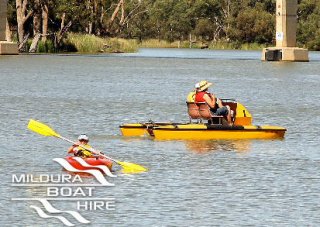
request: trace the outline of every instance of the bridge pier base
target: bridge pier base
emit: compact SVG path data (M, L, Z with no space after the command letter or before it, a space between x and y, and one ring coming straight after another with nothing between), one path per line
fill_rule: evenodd
M18 44L13 42L10 42L6 41L6 29L7 11L7 0L0 0L0 55L14 55L18 54Z
M0 55L17 55L18 53L18 44L13 42L1 41L0 42Z
M261 61L296 61L305 62L309 61L308 50L303 48L296 47L296 41L297 19L297 0L277 0L276 3L276 47L263 48Z
M283 48L275 47L267 47L269 48L264 48L262 52L262 56L261 60L264 61L291 61L304 62L308 62L309 60L308 54L308 50L303 48L295 47L281 47Z

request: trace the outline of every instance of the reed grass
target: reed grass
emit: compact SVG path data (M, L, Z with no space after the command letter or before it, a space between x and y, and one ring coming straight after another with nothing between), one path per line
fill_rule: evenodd
M263 50L261 49L268 47L266 46L270 46L270 45L255 43L245 43L241 45L241 50Z
M74 45L74 46L79 53L104 53L102 52L111 53L116 53L127 52L125 53L135 52L138 50L138 46L136 41L134 40L129 40L117 38L103 38L92 35L85 34L69 33L67 38L66 41L68 44Z
M112 38L111 38L110 37L107 41L107 42L110 46L109 48L111 52L115 53L117 52L121 52L130 53L137 52L139 47L137 41L133 39Z
M42 53L55 53L56 51L54 47L54 45L52 41L50 40L45 41L45 42L40 40L38 44L38 47L37 52Z
M149 39L147 40L143 40L140 44L139 42L139 47L144 48L199 48L220 49L226 49L231 50L235 49L244 50L260 50L266 46L265 44L251 43L245 43L243 44L235 42L220 41L204 42L198 41L190 43L190 41L178 41L170 42L163 40L153 39Z
M190 42L188 41L178 41L170 42L165 40L151 39L146 39L148 40L143 40L139 45L140 48L190 48ZM191 43L191 48L200 48L200 45L197 43Z
M138 41L134 39L110 38L103 38L93 35L74 33L69 33L67 37L64 41L61 47L58 51L68 52L89 53L128 53L137 52L139 48L197 48L222 49L226 49L231 50L235 49L244 50L260 50L266 46L266 45L255 43L245 43L243 44L235 42L220 41L204 42L200 41L190 42L188 40L184 41L178 41L170 42L165 40L151 39L144 40L138 44ZM57 52L52 41L50 40L45 41L47 42L39 41L38 48L37 52L42 53L53 53ZM31 41L27 42L27 48L29 48Z
M73 33L69 33L67 38L65 42L72 45L76 48L77 52L84 53L96 53L103 49L104 41L102 38L91 35L89 35L85 34L85 35Z
M251 43L240 43L234 42L218 41L214 41L210 43L209 48L210 49L223 49L232 50L236 49L241 50L260 50L267 46L265 44Z

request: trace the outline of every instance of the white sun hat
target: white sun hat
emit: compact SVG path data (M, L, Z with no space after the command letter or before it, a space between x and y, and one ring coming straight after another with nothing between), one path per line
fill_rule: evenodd
M85 134L81 134L80 136L79 134L78 140L84 140L89 141L89 139L87 135Z

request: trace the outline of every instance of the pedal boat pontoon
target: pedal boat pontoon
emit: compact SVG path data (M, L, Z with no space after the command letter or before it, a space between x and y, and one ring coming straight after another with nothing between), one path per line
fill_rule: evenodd
M189 123L155 122L151 121L143 123L138 123L124 124L119 127L123 136L150 136L155 139L162 140L203 140L226 139L276 139L284 137L286 130L285 128L279 126L263 125L260 126L256 125L252 125L252 116L248 110L240 103L232 99L223 99L223 104L229 106L232 116L233 125L229 126L226 121L222 116L215 116L211 115L209 107L206 103L195 103L187 102L188 112L190 118ZM207 123L203 123L204 120L209 122ZM196 123L192 122L196 119Z

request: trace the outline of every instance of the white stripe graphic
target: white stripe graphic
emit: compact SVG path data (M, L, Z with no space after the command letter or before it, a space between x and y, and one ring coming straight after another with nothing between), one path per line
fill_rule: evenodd
M108 167L104 165L94 165L96 166L91 165L86 162L80 157L75 157L72 159L74 159L83 166L86 167L92 167L101 169L107 176L112 177L116 177L116 175L113 175L110 171Z
M70 165L70 163L66 162L68 161L62 158L54 158L53 160L57 162L68 171L73 172L77 172L88 173L94 176L102 185L109 186L114 186L114 184L113 183L109 183L104 177L102 173L98 170L94 169L86 170L79 170Z
M60 220L61 222L67 226L76 226L70 222L65 218L61 216L52 216L48 215L39 207L31 205L30 208L31 208L35 209L40 217L43 218L47 219L48 218L56 218Z
M106 200L115 201L115 198L105 198L91 197L77 198L79 197L65 198L53 198L49 197L37 198L23 198L19 197L21 198L13 198L10 200L15 201L32 201L44 199L48 201L50 200L61 201L73 201L88 200L92 201L97 200L101 201L102 200Z
M74 211L62 211L55 208L45 199L41 199L37 200L40 201L48 212L51 213L68 213L74 217L78 222L83 223L90 223L90 221L81 216L78 212Z

